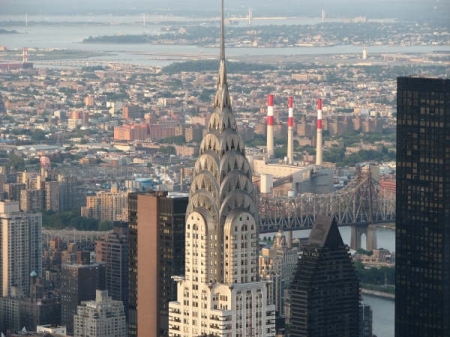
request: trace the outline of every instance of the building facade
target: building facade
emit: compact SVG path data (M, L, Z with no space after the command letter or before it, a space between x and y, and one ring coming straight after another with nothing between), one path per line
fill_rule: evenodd
M129 105L127 105L123 106L122 111L122 116L123 118L128 120L130 119L134 119L141 118L142 116L142 110L140 106L131 104Z
M113 300L108 295L108 291L97 290L95 301L84 301L78 306L76 315L74 315L74 337L125 337L127 332L125 314L123 304L122 302Z
M138 201L139 193L130 193L128 199L129 242L129 286L128 309L124 308L128 311L128 337L137 337L137 328L138 324L137 317L137 278L138 248L137 244L138 238L138 224L137 220L138 206Z
M73 176L58 176L59 190L59 210L61 212L81 207L85 205L86 201L86 192L82 186L78 181L77 177Z
M171 276L181 274L185 268L184 253L185 230L184 225L186 209L188 201L187 194L162 192L132 194L129 207L130 215L130 307L130 336L166 336L168 331L168 302L176 299L176 284ZM137 200L133 207L135 196ZM137 246L132 246L133 241Z
M144 140L148 138L149 133L147 124L137 124L126 124L119 126L114 127L114 141L127 141Z
M44 194L42 190L34 189L29 189L25 190L21 190L20 193L20 209L25 212L35 211L44 209L43 208L43 206Z
M260 257L259 258L259 272L261 279L265 279L273 282L271 292L268 294L273 298L273 302L276 305L277 317L285 317L285 310L284 306L285 302L285 293L289 288L298 264L298 249L293 249L288 247L288 243L282 230L278 230L271 248L262 248Z
M195 165L186 213L185 228L185 275L176 277L177 285L177 300L169 303L169 337L217 336L240 337L249 336L270 337L275 336L275 305L268 302L268 283L259 279L258 268L258 210L256 204L256 189L252 182L252 172L245 154L244 143L237 133L237 125L232 111L226 76L224 38L223 0L222 1L221 51L216 97L214 103L214 109L209 121L208 130L200 145L200 156Z
M86 196L86 206L81 207L81 215L89 218L93 218L102 221L125 221L128 219L123 219L124 210L126 210L128 206L128 192L116 191L109 191L111 192L101 191L96 193L96 195Z
M113 231L109 233L106 237L101 240L96 241L96 261L101 262L105 264L105 277L106 289L113 300L122 301L124 308L128 308L129 284L128 278L129 258L129 245L128 224L124 222L114 222Z
M395 333L397 337L450 336L450 177L449 173L450 167L450 79L400 77L397 81L397 175L396 198L396 320Z
M73 264L63 264L61 272L61 323L66 326L68 334L73 334L74 330L73 320L74 316L77 312L78 305L83 301L89 301L95 299L97 289L104 290L104 281L105 269L104 264L90 264L88 260L89 251L85 259L82 255L87 252L77 252L77 263Z
M0 226L1 248L0 252L1 256L1 275L0 280L2 296L7 297L12 296L14 292L22 292L26 295L29 291L30 285L30 274L34 271L38 276L42 276L42 214L37 212L35 213L28 213L20 212L18 201L2 201L0 204Z
M59 191L60 193L59 186L59 182L57 181L46 181L45 184L45 202L44 200L45 209L57 212L60 210L59 207Z
M328 337L332 336L353 337L359 337L359 284L357 275L347 247L343 242L338 229L336 220L331 217L317 216L309 237L308 244L304 246L294 279L291 285L290 298L291 312L289 337Z

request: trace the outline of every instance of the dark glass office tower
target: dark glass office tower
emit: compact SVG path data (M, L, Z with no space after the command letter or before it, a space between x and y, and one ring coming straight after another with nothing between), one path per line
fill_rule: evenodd
M400 77L397 81L397 165L396 212L396 337L450 337L450 79Z
M318 216L310 234L308 244L303 247L303 251L290 290L291 313L289 335L291 337L358 337L359 327L359 285L358 278L346 245L344 244L337 226L336 220L331 217Z

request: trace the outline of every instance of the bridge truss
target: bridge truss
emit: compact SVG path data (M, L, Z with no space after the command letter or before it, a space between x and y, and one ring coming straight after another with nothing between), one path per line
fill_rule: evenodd
M358 170L356 177L345 187L332 193L326 194L313 194L309 193L298 195L297 197L279 196L260 194L259 200L260 220L260 233L276 231L281 228L285 230L306 229L311 228L317 215L335 216L339 225L363 225L395 221L395 195L382 191L378 182L373 179L370 170L364 171Z

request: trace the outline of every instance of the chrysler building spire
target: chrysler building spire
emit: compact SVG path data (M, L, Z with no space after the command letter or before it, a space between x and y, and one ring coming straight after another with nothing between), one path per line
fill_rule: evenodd
M220 58L219 71L217 85L217 91L214 103L214 107L218 107L218 108L222 109L226 107L231 108L231 101L229 96L227 80L226 76L225 53L225 48L224 19L224 0L222 0L221 22L220 35Z

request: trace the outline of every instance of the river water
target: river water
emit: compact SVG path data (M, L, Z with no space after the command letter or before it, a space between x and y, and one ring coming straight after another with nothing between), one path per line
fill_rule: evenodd
M218 52L217 48L207 48L188 45L119 44L110 44L82 43L84 38L108 35L121 35L158 34L164 26L156 24L144 27L138 16L110 17L112 16L92 17L72 16L70 17L47 17L29 18L30 23L26 31L25 26L10 25L4 25L0 28L10 30L15 29L21 34L0 35L0 44L10 49L20 49L24 47L40 49L66 49L105 53L105 55L89 58L93 60L104 60L152 66L162 66L172 63L174 59L182 60L184 55L197 55L201 58L217 58ZM346 45L340 45L331 47L303 47L281 48L227 48L227 54L229 58L241 56L276 55L292 56L301 55L362 54L362 46ZM429 53L435 51L445 51L450 52L450 46L367 46L367 54L388 53ZM24 16L0 16L0 21L25 21ZM29 51L31 62L33 51ZM166 18L171 21L174 18ZM300 19L297 23L303 23ZM54 24L57 20L60 24Z

